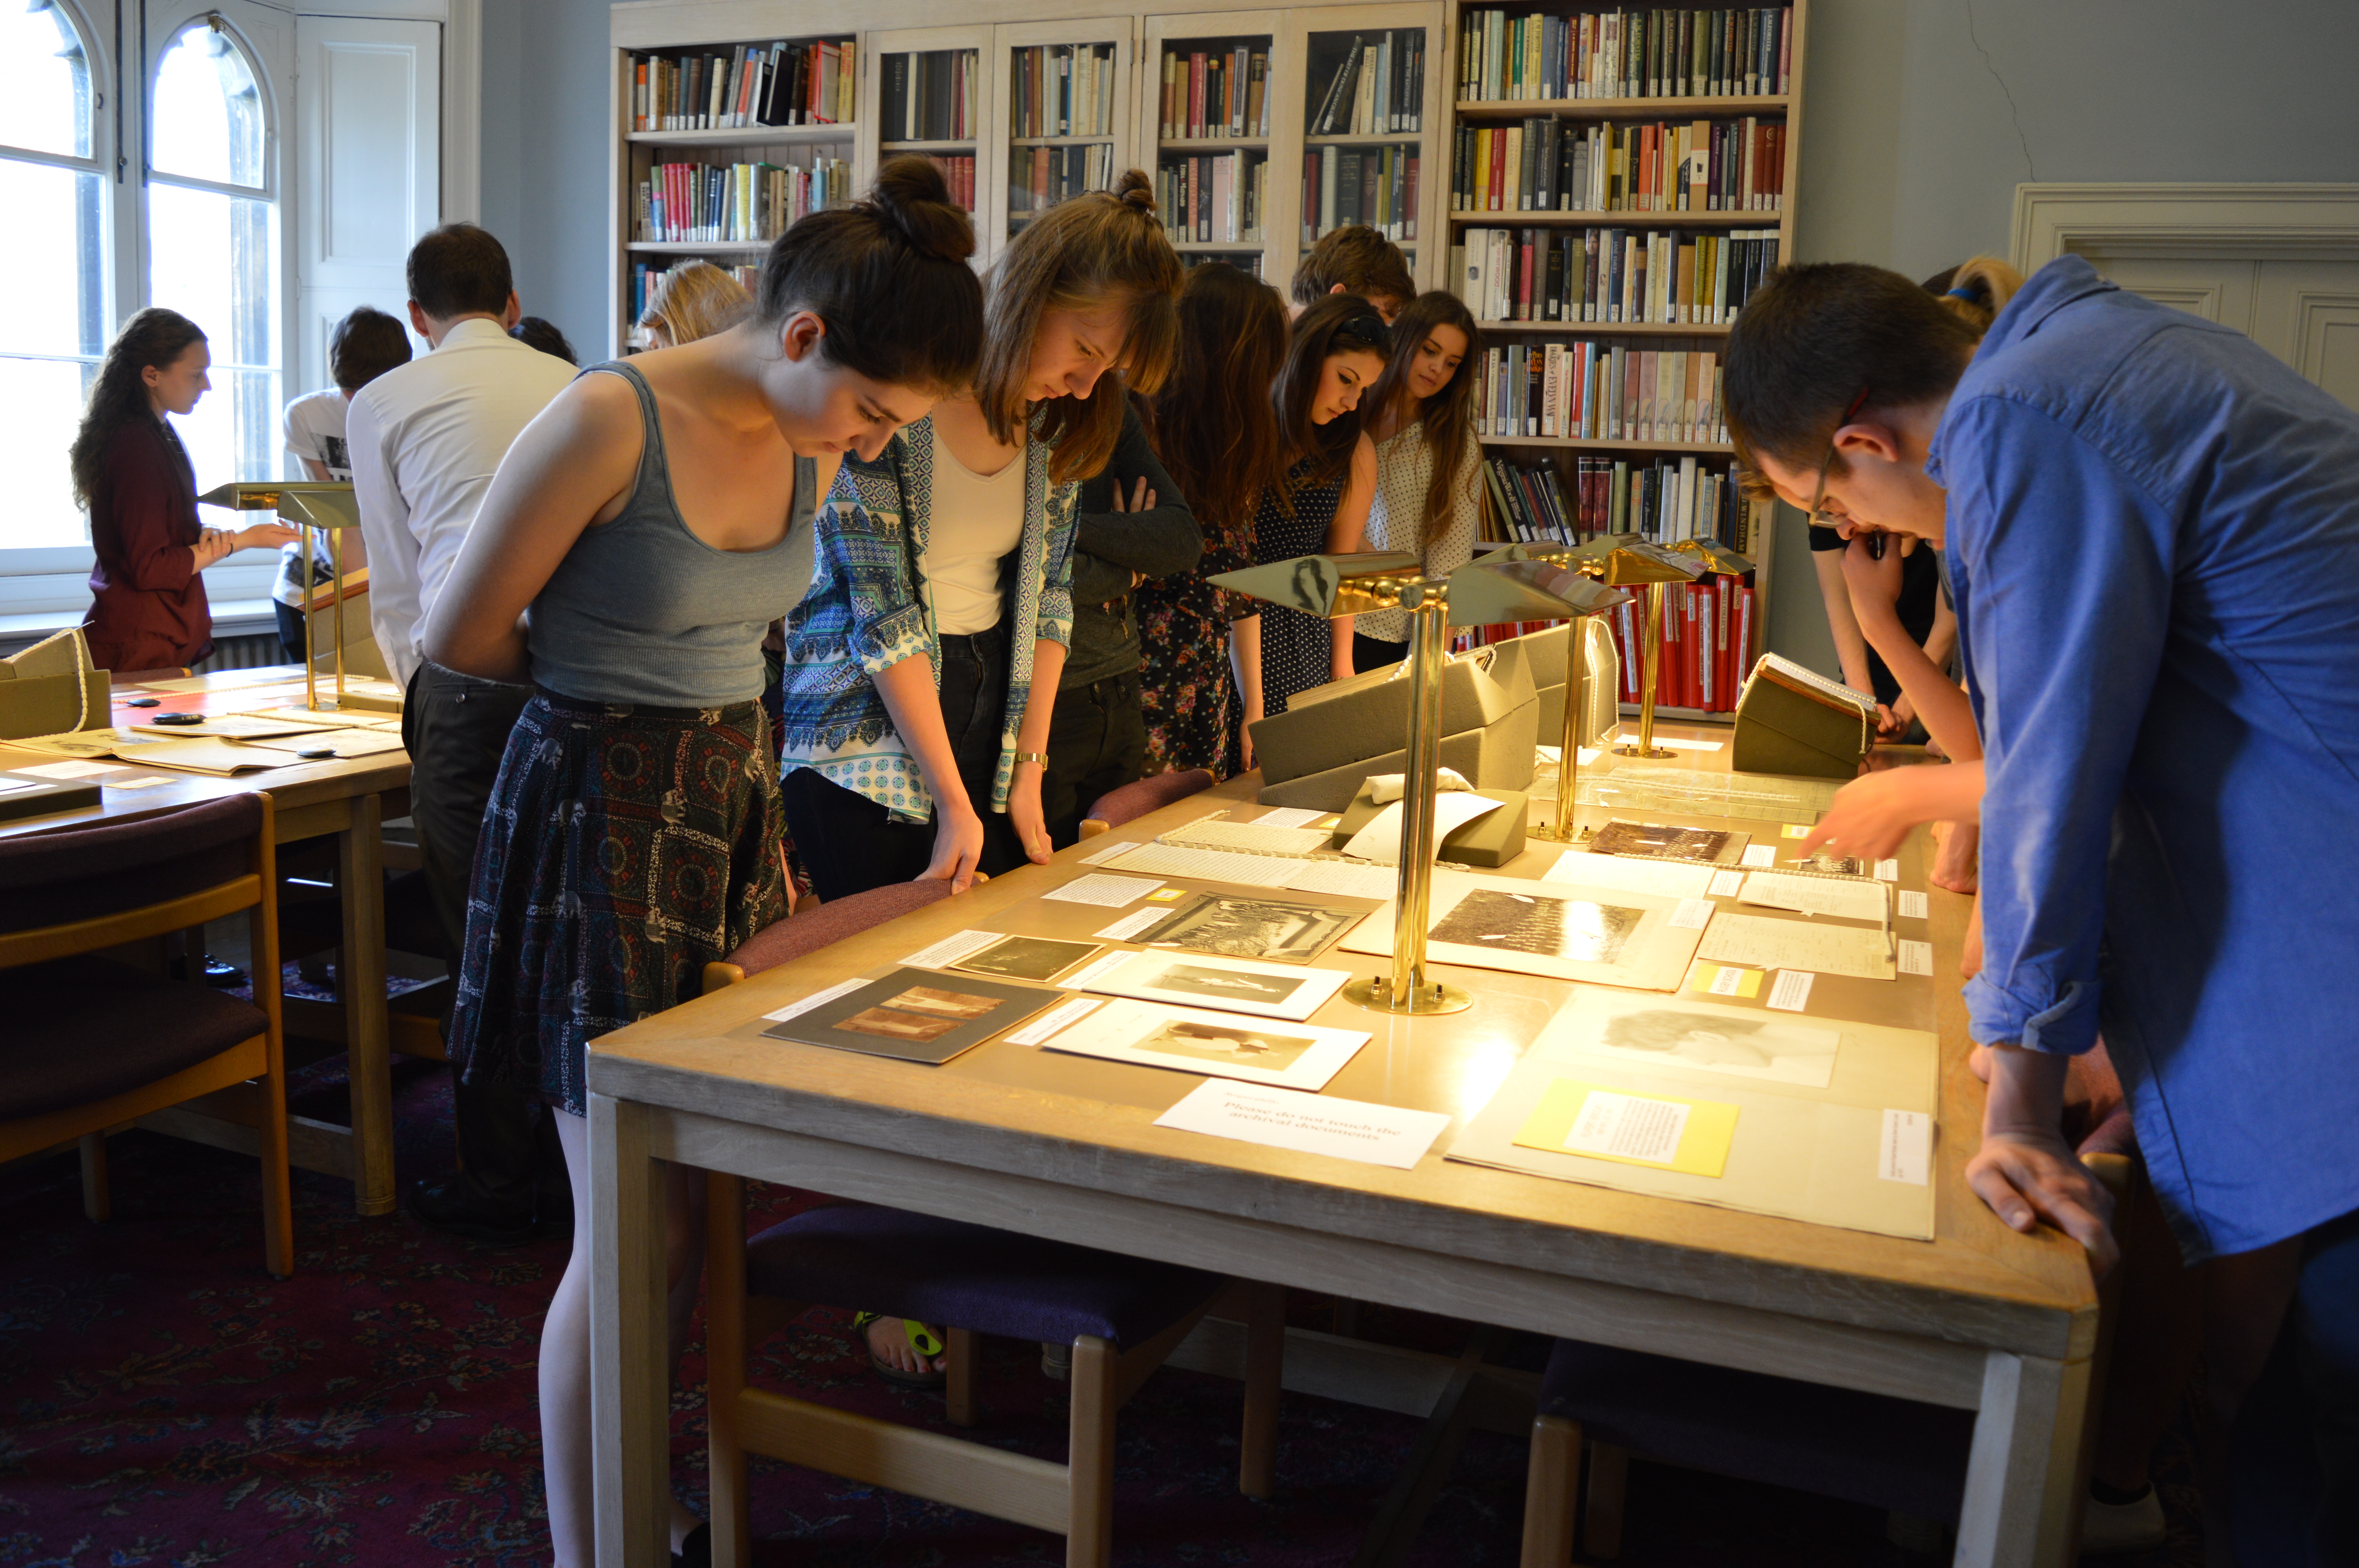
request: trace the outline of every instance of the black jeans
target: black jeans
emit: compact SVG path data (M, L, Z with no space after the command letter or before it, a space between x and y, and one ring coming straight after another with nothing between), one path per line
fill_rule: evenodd
M429 896L455 961L464 946L466 903L478 837L509 735L533 690L473 677L422 663L408 683L403 713L402 736L411 762L411 812ZM509 1087L453 1082L454 1132L466 1179L485 1201L498 1206L529 1210L540 1190L563 1195L568 1184L553 1129L534 1101Z
M800 767L785 776L781 795L789 834L822 902L922 876L932 860L936 825L892 821L887 807ZM940 704L962 781L985 830L979 869L995 876L1027 861L1027 858L1006 814L992 809L993 791L1002 747L1002 728L1008 676L1008 643L1005 626L970 636L946 634L940 637Z
M1055 704L1043 789L1044 818L1055 847L1062 849L1077 841L1082 817L1102 795L1140 778L1145 772L1146 741L1138 673L1134 670L1060 691Z
M1353 666L1355 673L1366 673L1378 668L1402 662L1408 654L1410 645L1408 642L1393 643L1354 633L1353 638Z

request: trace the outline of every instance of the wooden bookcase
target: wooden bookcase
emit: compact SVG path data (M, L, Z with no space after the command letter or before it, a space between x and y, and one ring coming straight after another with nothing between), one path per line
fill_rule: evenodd
M1810 0L1791 0L1788 92L1756 96L1488 98L1459 94L1462 22L1475 10L1504 9L1512 16L1575 16L1613 8L1595 0L1503 0L1487 7L1450 0L1269 6L1265 0L1198 0L1190 10L1111 6L1103 0L968 0L951 27L938 0L864 0L848 31L844 8L810 0L635 0L611 8L616 110L612 148L614 352L629 348L633 263L699 255L730 266L757 262L765 245L635 243L631 232L635 188L649 164L670 157L807 163L814 156L849 158L852 189L864 189L882 157L903 150L973 159L979 266L988 266L1023 220L1019 195L1041 148L1108 147L1099 168L1162 170L1199 156L1238 154L1243 169L1267 165L1259 238L1175 237L1187 260L1227 259L1248 266L1283 291L1321 221L1306 201L1305 159L1415 156L1419 179L1397 232L1420 288L1460 287L1454 250L1473 229L1606 227L1710 233L1775 231L1777 262L1793 257ZM1784 125L1781 200L1776 211L1549 211L1452 210L1453 164L1460 125L1503 127L1544 115L1567 124L1715 122L1747 116ZM780 39L853 40L858 52L857 100L849 124L718 132L634 132L630 127L633 55ZM1165 55L1215 54L1241 47L1266 57L1267 128L1195 138L1163 135L1161 94ZM1353 44L1414 38L1422 48L1421 117L1416 127L1344 132L1317 123L1336 66ZM1105 46L1114 62L1105 118L1085 133L1028 137L1015 133L1019 57L1025 49L1082 50ZM966 50L976 76L970 137L916 141L882 124L885 76L893 56ZM1728 334L1724 323L1484 321L1481 349L1525 341L1716 351ZM1721 443L1484 434L1485 454L1556 466L1569 498L1579 457L1691 457L1719 471L1733 454ZM1767 633L1773 556L1769 508L1750 517L1746 553L1755 562L1755 655ZM1703 10L1677 0L1663 9Z
M1775 210L1513 210L1497 211L1451 207L1447 221L1453 248L1471 232L1501 229L1580 230L1603 228L1723 235L1732 231L1776 234L1775 264L1792 260L1810 0L1792 0L1787 92L1743 95L1534 98L1458 96L1453 103L1454 124L1503 129L1538 117L1574 126L1731 121L1747 117L1784 126L1779 205ZM1487 427L1478 436L1486 457L1504 456L1519 467L1552 467L1569 507L1577 504L1578 460L1597 456L1647 464L1658 459L1696 458L1699 472L1723 473L1733 460L1733 449L1723 442L1492 433ZM1501 346L1592 343L1604 348L1719 353L1730 331L1726 323L1483 319L1476 306L1482 339L1476 352ZM1772 507L1750 507L1744 553L1755 564L1753 642L1740 663L1747 669L1766 643L1775 554ZM1504 10L1510 18L1593 15L1614 7L1578 0L1497 0L1493 5L1451 5L1451 82L1459 87L1466 18L1478 12ZM1485 488L1485 539L1503 544L1510 537ZM1681 12L1709 9L1675 0L1654 8ZM1674 717L1725 718L1680 708L1662 708Z

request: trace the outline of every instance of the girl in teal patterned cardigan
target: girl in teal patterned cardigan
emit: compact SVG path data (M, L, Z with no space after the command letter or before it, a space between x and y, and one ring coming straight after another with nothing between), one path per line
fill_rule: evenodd
M1112 190L1071 198L1029 223L1005 252L990 280L983 365L973 386L897 434L874 461L846 460L818 516L814 586L784 623L782 796L791 836L821 898L832 900L896 881L944 878L961 892L974 880L1050 856L1040 791L1053 703L1071 632L1070 558L1078 482L1103 467L1120 433L1124 386L1158 386L1171 359L1180 266L1162 232L1147 177L1133 170Z

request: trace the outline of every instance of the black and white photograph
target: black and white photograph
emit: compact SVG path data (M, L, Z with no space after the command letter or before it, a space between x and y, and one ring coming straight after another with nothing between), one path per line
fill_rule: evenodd
M1323 1089L1370 1038L1366 1032L1293 1022L1273 1023L1194 1008L1119 999L1049 1037L1044 1049L1153 1067L1314 1092Z
M1360 913L1269 898L1208 895L1174 912L1172 919L1142 938L1150 945L1223 956L1287 962L1307 962L1321 952L1361 917Z
M1199 957L1188 954L1157 950L1136 954L1125 962L1085 976L1082 989L1103 994L1299 1021L1307 1019L1340 989L1350 976L1342 969L1283 966L1247 959Z
M1012 935L951 965L954 970L1027 980L1046 982L1102 951L1103 944Z
M1773 1015L1687 1002L1648 1002L1633 997L1599 998L1568 1040L1569 1049L1645 1070L1679 1073L1694 1072L1767 1080L1821 1088L1829 1087L1840 1044L1840 1033Z
M1499 951L1516 951L1564 961L1611 964L1617 961L1643 919L1643 910L1548 895L1478 889L1472 891L1430 928L1430 940Z
M1734 835L1726 831L1633 822L1615 819L1598 829L1587 848L1596 853L1706 862L1719 861L1729 849Z
M1797 872L1849 877L1867 877L1871 868L1861 859L1835 854L1821 849L1797 860L1789 869Z

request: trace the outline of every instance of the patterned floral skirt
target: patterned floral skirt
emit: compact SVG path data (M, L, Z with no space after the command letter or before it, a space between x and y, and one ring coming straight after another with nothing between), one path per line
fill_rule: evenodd
M700 994L701 969L787 913L780 850L783 824L767 719L756 701L705 710L629 708L584 702L542 691L527 705L512 734L495 785L473 873L449 1050L466 1082L504 1084L576 1114L585 1114L587 1042Z

